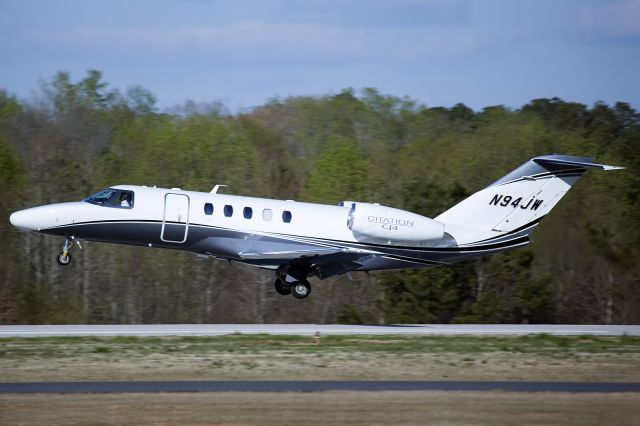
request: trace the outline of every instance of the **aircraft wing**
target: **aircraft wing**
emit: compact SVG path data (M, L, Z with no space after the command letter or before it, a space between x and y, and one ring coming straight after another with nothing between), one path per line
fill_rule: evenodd
M314 267L317 275L323 279L331 276L345 273L356 269L362 265L362 261L380 253L374 251L359 249L339 247L316 247L308 249L275 251L267 252L247 252L239 253L242 259L252 262L256 262L264 261L268 263L272 262L275 264L307 264ZM263 264L262 267L272 268Z
M333 255L342 253L349 256L345 256L351 259L354 255L359 256L377 254L377 252L366 250L337 247L316 247L318 248L295 250L274 251L266 252L244 252L240 253L240 258L247 260L259 260L282 259L294 260L295 259L312 258L320 256Z

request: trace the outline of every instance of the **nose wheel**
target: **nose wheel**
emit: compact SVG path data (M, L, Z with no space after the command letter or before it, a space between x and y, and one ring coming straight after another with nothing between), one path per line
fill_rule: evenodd
M83 249L78 239L73 236L69 237L71 238L66 238L63 246L63 250L57 257L57 262L61 265L65 266L71 264L71 257L70 250L73 245L73 241L77 244L80 249Z
M71 257L70 253L67 252L66 256L64 253L65 252L61 253L60 253L57 258L57 262L61 265L65 266L71 263Z

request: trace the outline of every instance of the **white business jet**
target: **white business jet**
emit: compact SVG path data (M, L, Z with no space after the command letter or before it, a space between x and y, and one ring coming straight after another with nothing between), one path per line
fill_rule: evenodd
M57 259L62 266L71 263L70 251L74 242L81 248L79 239L190 251L202 255L250 264L275 271L277 293L303 299L311 293L308 277L325 278L354 271L368 271L431 267L517 248L529 243L529 234L589 167L610 170L623 168L595 163L589 158L560 155L546 155L533 158L500 179L432 219L406 211L380 205L353 201L343 201L336 206L218 194L219 184L209 193L141 186L119 185L103 190L81 201L46 205L15 212L9 217L12 224L21 229L65 237L63 248Z

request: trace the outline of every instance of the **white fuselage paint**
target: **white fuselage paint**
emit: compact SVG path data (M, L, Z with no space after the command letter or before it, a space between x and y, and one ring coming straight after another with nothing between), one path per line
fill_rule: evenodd
M174 195L187 196L189 203L188 216L188 226L213 226L232 229L247 233L274 233L302 237L310 237L344 241L356 241L346 224L349 208L345 207L250 197L128 185L118 185L111 188L134 191L135 197L134 206L129 209L101 206L83 202L60 203L23 210L12 215L11 220L14 225L24 229L38 232L45 229L80 223L100 221L163 221L165 210L165 197ZM253 215L251 219L245 219L243 213L245 207L252 208ZM204 207L207 202L213 204L214 209L211 215L205 214ZM228 205L233 207L233 213L231 217L224 216L224 207ZM285 224L281 215L286 211L291 212L291 221ZM265 208L271 210L271 220L262 219ZM177 221L175 217L166 217L167 221Z

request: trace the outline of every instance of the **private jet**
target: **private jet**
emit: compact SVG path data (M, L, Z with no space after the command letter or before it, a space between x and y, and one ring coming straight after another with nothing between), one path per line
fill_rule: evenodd
M9 222L21 229L65 238L57 260L60 265L70 265L72 245L82 248L80 240L125 244L188 251L203 256L245 263L275 272L275 290L282 295L292 294L297 299L305 299L311 292L310 277L324 278L359 271L374 271L439 266L521 247L529 243L529 235L588 168L611 170L623 168L596 163L590 158L554 154L536 157L432 219L410 212L374 203L342 201L338 206L220 194L218 184L209 193L143 186L119 185L105 189L81 201L45 205L14 212Z

